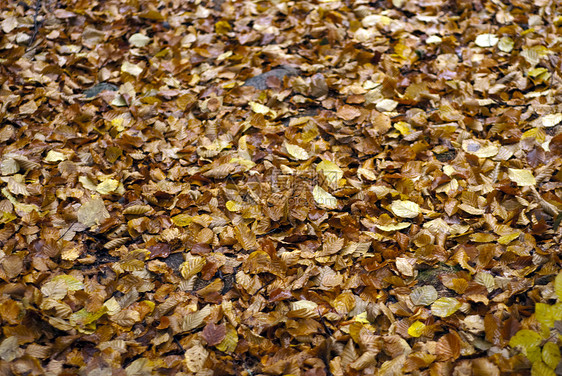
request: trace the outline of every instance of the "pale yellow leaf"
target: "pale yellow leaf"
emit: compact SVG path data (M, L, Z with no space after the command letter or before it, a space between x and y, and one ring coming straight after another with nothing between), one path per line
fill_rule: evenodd
M545 127L551 127L555 126L561 122L562 120L562 113L554 113L556 114L552 114L544 115L541 119L542 125Z
M184 332L190 331L202 325L206 317L211 313L211 309L209 305L207 305L200 310L187 314L184 318L182 323L181 330Z
M284 146L287 151L287 152L293 159L298 160L306 160L310 157L307 151L301 147L297 145L290 144L286 142L285 141Z
M275 118L276 114L275 111L266 106L256 102L250 101L249 104L252 111L256 113L265 115L271 113Z
M151 38L143 34L138 33L134 33L129 39L129 43L132 45L136 47L143 47L147 45L150 42Z
M119 186L119 181L118 181L114 179L108 179L96 185L96 191L101 194L108 194L115 191Z
M492 47L496 45L498 43L499 39L495 34L481 34L477 36L475 40L475 44L480 47Z
M390 210L397 216L403 218L414 218L421 213L421 209L417 203L411 201L405 200L404 201L400 200L395 200L390 206Z
M440 317L446 317L451 315L457 311L462 305L456 298L442 297L444 298L437 299L431 306L431 311L433 315Z
M508 177L519 186L532 186L536 185L536 181L531 171L523 169L519 169L509 168L508 171Z
M338 165L331 161L327 160L323 160L316 166L316 171L319 172L321 171L329 182L333 182L337 183L341 179L343 178L343 171Z
M97 186L89 177L85 176L80 176L78 179L78 181L82 184L84 188L94 191L95 191Z
M88 227L101 224L104 220L110 217L110 215L105 206L104 202L100 197L96 195L89 201L84 204L78 209L77 214L77 218L79 222Z
M442 42L442 38L436 35L432 35L426 39L426 44L438 44Z
M401 274L407 276L413 276L414 274L414 269L412 264L409 260L409 259L402 257L397 257L395 263L396 267Z
M497 146L488 141L483 142L479 142L475 140L464 140L462 143L462 147L465 152L475 155L481 158L487 158L495 156L498 153L499 149Z
M398 231L406 228L410 226L412 224L408 222L402 222L400 223L394 224L382 225L376 224L375 227L383 231Z
M503 37L499 40L498 47L500 50L500 51L508 53L511 52L514 46L514 42L512 38L508 37Z
M320 186L316 185L313 190L313 197L318 206L322 208L329 209L337 209L337 200L334 196L327 192L322 188Z
M56 162L63 161L67 159L67 156L63 153L57 151L51 150L50 150L44 160L46 162Z
M121 67L121 71L129 74L136 77L140 75L143 71L143 68L138 65L127 62L124 62Z
M392 111L397 107L398 103L398 102L391 99L384 99L379 101L376 105L376 109L381 112L387 112Z
M31 100L23 104L19 107L19 113L23 115L30 115L34 113L38 108L38 107L35 101Z

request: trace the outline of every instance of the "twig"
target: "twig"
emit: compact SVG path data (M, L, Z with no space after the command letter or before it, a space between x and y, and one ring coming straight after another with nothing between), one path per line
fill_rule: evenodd
M36 0L34 18L33 16L34 27L34 31L32 35L28 45L28 49L30 48L34 41L38 33L39 29L39 23L37 19L38 18L38 14L42 4L42 0Z
M57 240L57 242L63 238L70 230L75 223L77 223L76 221L72 223L69 227Z

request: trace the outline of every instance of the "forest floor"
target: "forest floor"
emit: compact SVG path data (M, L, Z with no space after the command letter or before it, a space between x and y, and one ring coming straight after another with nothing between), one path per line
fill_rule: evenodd
M562 4L556 1L444 0L341 1L21 0L0 4L0 375L415 375L561 375L562 317L561 229L562 209Z

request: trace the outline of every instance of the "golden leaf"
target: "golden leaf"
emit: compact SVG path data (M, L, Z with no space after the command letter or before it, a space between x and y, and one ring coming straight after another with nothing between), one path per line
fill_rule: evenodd
M229 322L226 325L227 330L224 339L215 347L220 351L225 352L230 353L228 352L232 352L236 349L238 342L238 335L236 329Z
M415 321L408 329L408 334L413 337L419 337L425 333L426 329L426 325L423 323L419 321Z
M188 254L186 261L180 266L180 272L183 278L187 280L188 279L201 271L207 262L204 257L196 256Z
M251 250L255 249L257 245L256 236L254 232L244 223L239 223L241 224L236 225L234 229L236 239L239 243L242 248L246 250Z

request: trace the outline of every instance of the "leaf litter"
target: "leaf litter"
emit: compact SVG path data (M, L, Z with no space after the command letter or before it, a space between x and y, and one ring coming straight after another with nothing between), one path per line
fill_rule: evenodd
M338 1L86 2L9 2L1 7L0 188L0 368L3 375L128 374L266 375L561 374L562 280L560 254L562 206L562 114L560 86L560 6L557 2L433 1L342 2Z

